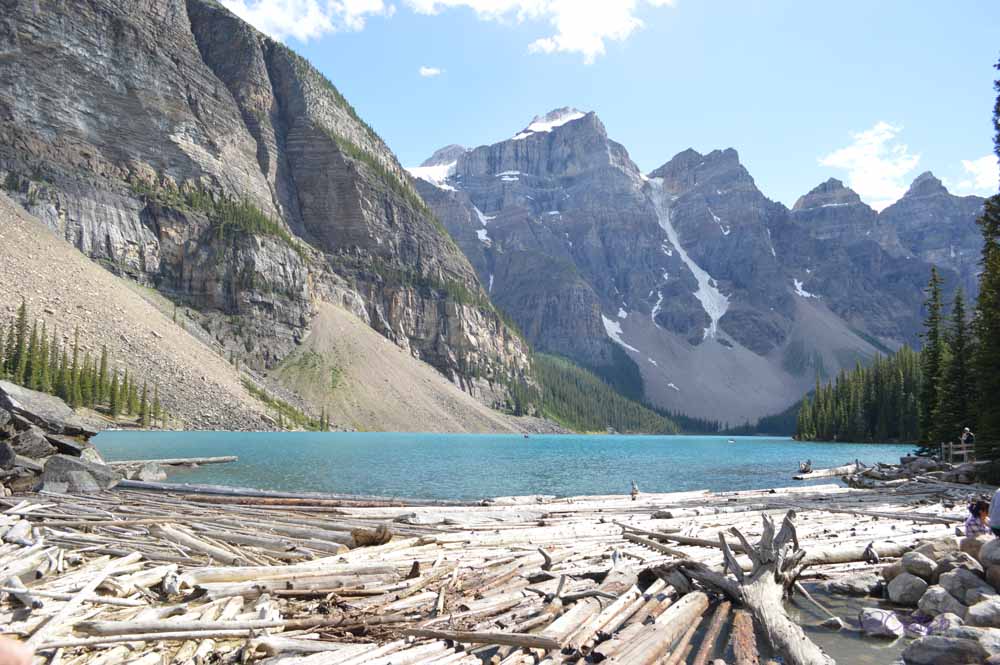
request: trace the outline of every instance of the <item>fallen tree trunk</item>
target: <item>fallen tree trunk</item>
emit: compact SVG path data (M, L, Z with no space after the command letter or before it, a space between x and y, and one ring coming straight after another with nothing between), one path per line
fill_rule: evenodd
M754 548L735 527L732 531L753 563L749 574L745 573L737 561L723 534L719 536L726 567L735 580L700 563L688 560L680 562L675 568L691 579L720 591L750 611L755 621L759 624L772 647L787 665L834 665L835 661L805 635L801 627L789 618L784 608L783 598L793 586L805 565L806 552L799 547L793 519L795 513L789 510L776 536L774 522L768 515L762 515L764 525L761 540ZM656 570L661 576L670 574L674 567L666 567Z
M111 467L128 466L139 466L151 463L166 466L201 465L212 464L229 463L238 461L238 456L219 456L217 457L201 457L179 458L150 459L146 460L121 460L107 462Z
M857 462L826 469L816 469L806 473L800 473L793 476L794 480L808 480L816 478L822 478L844 476L853 474L863 470L864 466Z

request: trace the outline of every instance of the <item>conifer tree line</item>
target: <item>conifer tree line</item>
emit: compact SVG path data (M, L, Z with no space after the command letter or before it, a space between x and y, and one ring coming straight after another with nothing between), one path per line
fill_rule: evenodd
M806 440L917 441L923 454L938 452L941 442L957 441L966 426L976 433L976 458L991 463L982 474L994 483L1000 480L1000 193L988 198L978 222L983 238L978 297L970 316L961 288L957 290L948 310L942 300L942 278L933 267L923 303L926 313L920 353L905 348L888 358L877 358L873 366L841 373L831 385L817 387L813 397L805 399L797 420L797 436ZM994 83L998 94L994 108L995 152L1000 160L1000 79Z
M56 329L49 330L46 321L33 320L26 303L23 299L16 313L6 325L0 320L0 378L34 390L58 396L74 408L85 407L102 410L116 419L122 416L135 417L140 426L163 425L167 417L160 400L158 386L150 387L144 379L140 385L134 373L130 374L127 368L121 371L113 365L106 346L102 346L100 356L94 355L80 347L78 329L74 331L72 343L62 341Z

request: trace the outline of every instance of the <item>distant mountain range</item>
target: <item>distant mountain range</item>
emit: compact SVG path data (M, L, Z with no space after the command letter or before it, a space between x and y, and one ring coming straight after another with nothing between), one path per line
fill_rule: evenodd
M878 214L839 180L829 179L798 199L792 209L765 197L733 148L702 154L687 148L647 175L640 172L623 146L610 139L597 115L563 107L537 118L510 139L469 149L454 145L440 149L420 166L410 169L416 187L470 261L494 303L511 316L536 349L565 356L597 372L627 393L666 409L734 424L786 409L820 377L918 339L922 293L932 263L942 270L951 289L960 284L974 296L981 239L975 223L984 199L953 196L931 172L918 176L901 199Z

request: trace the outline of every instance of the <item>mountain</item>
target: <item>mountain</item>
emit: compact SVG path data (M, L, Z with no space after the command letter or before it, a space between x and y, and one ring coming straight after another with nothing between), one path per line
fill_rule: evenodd
M959 197L948 192L941 181L928 171L916 178L902 198L882 211L879 216L879 224L898 239L899 245L896 251L906 256L916 257L958 273L967 295L975 295L978 290L978 276L982 245L982 237L978 227L968 224L982 213L984 199L976 196Z
M266 37L211 0L95 1L66 7L5 2L0 28L0 183L9 196L88 257L196 312L197 322L235 364L260 371L273 370L308 337L316 315L327 305L346 309L408 354L433 366L449 380L487 404L502 400L510 382L526 380L529 348L493 308L471 265L419 196L393 154L329 81L290 49Z
M572 359L658 407L693 416L737 423L780 411L797 401L815 380L917 338L922 290L947 234L918 247L915 239L926 216L966 240L975 230L976 200L914 192L879 215L841 182L831 178L800 198L791 210L763 195L732 147L703 154L689 148L648 174L642 174L623 146L610 139L598 115L564 107L537 118L510 139L470 149L450 145L412 171L418 191L455 238L499 308L508 313L536 348ZM923 217L905 219L891 208L917 204ZM954 263L941 266L955 283L962 266Z

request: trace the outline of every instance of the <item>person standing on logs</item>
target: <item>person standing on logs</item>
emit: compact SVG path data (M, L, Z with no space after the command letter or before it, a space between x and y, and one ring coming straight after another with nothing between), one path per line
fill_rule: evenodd
M975 442L975 436L969 427L965 427L960 437L960 442L963 446L967 445L974 446Z
M969 510L970 514L966 519L964 525L964 532L966 537L974 538L980 535L984 535L990 532L989 520L990 504L983 500L976 500L969 505Z

